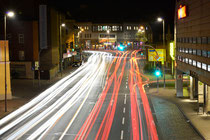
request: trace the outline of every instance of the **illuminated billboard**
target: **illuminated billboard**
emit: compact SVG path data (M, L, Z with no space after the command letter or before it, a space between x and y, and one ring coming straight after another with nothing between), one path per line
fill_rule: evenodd
M166 50L164 49L154 49L156 50L152 49L148 49L148 61L160 61L158 62L166 61Z
M187 17L187 7L185 6L180 5L180 8L178 10L178 19L181 19Z

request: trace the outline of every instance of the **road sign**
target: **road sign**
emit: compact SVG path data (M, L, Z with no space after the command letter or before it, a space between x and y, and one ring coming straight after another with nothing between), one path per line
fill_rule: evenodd
M148 49L148 61L160 61L158 62L166 61L166 50L164 49Z

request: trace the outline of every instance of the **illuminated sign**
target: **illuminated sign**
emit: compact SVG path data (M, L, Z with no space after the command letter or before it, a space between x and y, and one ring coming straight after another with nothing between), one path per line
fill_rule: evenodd
M175 55L174 51L175 53L174 42L171 42L170 45L170 55L173 61L174 59L175 61Z
M178 19L181 19L187 17L187 7L185 6L180 5L180 8L178 10Z
M156 50L152 49L148 49L148 61L157 61L162 62L166 61L166 50L164 49L154 49Z

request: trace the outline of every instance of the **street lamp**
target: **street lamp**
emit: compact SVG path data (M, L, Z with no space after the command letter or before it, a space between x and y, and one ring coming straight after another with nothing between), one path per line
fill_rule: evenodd
M9 11L5 13L4 18L4 40L5 38L4 45L5 59L4 63L5 62L5 112L7 112L7 71L6 70L7 70L6 66L7 68L6 63L7 65L6 50L7 52L6 45L6 29L7 17L11 18L15 16L15 13L13 11Z
M62 27L65 27L66 26L65 23L62 23L60 26L60 40L59 38L60 44L60 50L59 48L60 52L60 66L61 78L62 76L62 68L63 66L62 65L63 61L62 63L63 59L62 54L63 50L62 45Z
M165 49L165 20L163 18L159 17L157 19L158 22L162 22L163 26L163 46ZM164 67L163 65L164 79L164 89L165 87L165 66L164 61L163 59L163 63Z

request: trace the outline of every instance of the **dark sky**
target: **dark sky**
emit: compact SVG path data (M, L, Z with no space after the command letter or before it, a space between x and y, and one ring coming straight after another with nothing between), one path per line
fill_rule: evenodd
M53 5L55 5L65 11L66 10L70 11L71 15L76 18L78 19L85 20L97 20L101 21L108 20L106 21L112 20L135 21L139 21L144 20L151 21L156 20L157 15L158 16L162 16L169 21L172 21L174 16L174 7L175 0L137 0L139 1L130 0L122 1L124 0L119 1L109 0L100 0L96 1L86 0L75 0L74 2L70 1L62 0L51 0L47 2L49 2Z

